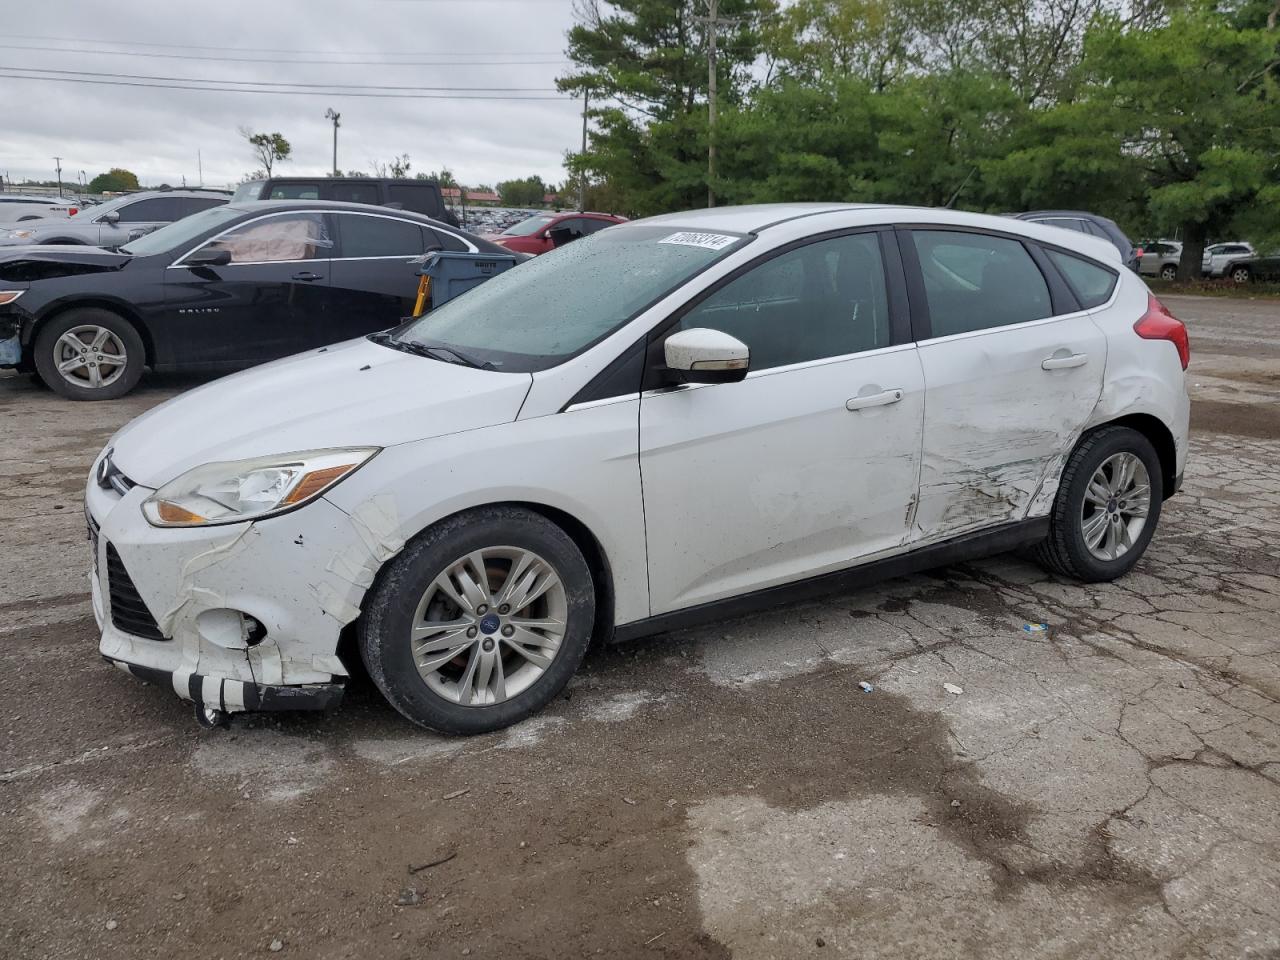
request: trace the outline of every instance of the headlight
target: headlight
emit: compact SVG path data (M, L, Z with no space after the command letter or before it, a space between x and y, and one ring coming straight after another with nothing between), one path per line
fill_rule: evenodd
M379 447L316 450L236 461L211 463L193 469L158 489L141 506L151 525L184 527L223 524L265 517L289 510L318 497L375 455Z
M11 232L7 235L9 239L28 239L36 235L34 230L16 230Z

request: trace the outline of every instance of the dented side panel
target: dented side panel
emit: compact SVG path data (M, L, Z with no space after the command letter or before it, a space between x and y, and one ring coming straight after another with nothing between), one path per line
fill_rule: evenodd
M1087 313L937 339L920 345L926 384L926 408L919 505L915 517L921 538L927 541L951 537L987 526L1047 514L1066 458L1089 421L1101 392L1108 347L1106 338ZM1046 359L1085 357L1079 366L1047 370L1041 366Z

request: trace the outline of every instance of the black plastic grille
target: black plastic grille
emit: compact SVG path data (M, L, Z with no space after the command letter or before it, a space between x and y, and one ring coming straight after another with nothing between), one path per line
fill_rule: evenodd
M156 621L139 594L114 546L108 542L106 549L107 578L112 622L119 629L129 634L151 640L168 640L160 631Z

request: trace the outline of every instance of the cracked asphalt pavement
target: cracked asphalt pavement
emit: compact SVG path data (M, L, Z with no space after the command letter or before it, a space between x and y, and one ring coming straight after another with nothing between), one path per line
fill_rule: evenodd
M1168 504L1152 548L1133 574L1112 585L1079 586L1008 554L742 619L593 652L565 696L542 715L501 733L465 740L439 738L410 727L359 677L337 713L241 719L228 731L197 729L189 706L100 662L88 599L81 489L92 458L115 427L198 380L152 377L135 396L109 404L68 404L20 377L0 378L0 658L5 686L0 705L0 951L6 958L299 956L336 957L801 957L1280 958L1280 302L1168 297L1192 333L1193 437L1185 490Z

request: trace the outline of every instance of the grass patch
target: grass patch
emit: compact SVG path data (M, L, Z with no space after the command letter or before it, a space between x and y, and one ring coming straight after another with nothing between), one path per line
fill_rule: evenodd
M1148 277L1144 279L1155 294L1205 296L1248 300L1263 299L1280 299L1280 283L1272 282L1255 282L1238 284L1228 279L1203 279L1189 282L1167 281L1157 278Z

